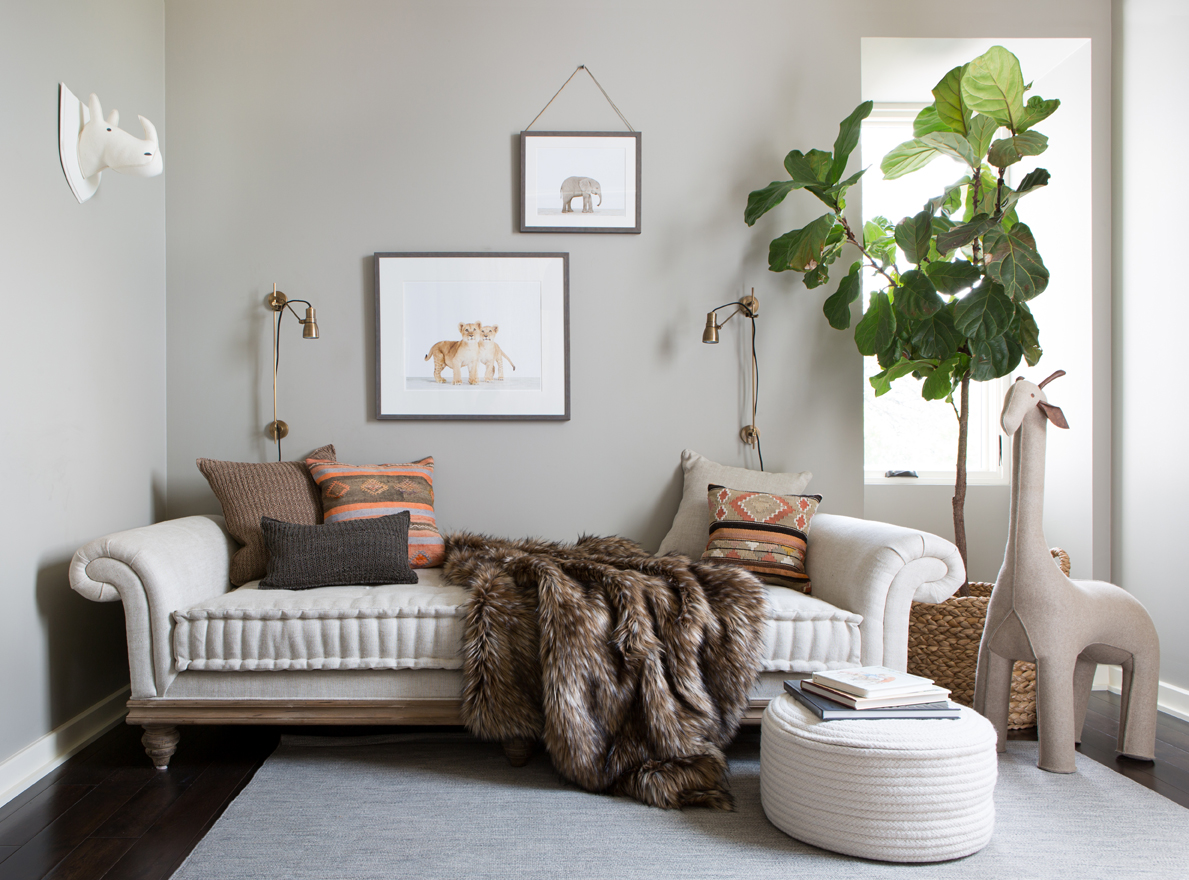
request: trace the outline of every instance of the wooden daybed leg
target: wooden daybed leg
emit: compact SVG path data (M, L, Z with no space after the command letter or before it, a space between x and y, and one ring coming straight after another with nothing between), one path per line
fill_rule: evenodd
M147 725L143 725L144 733L141 740L147 754L158 770L166 770L170 760L176 750L180 737L180 732L176 726L168 725Z
M526 765L533 753L536 744L531 740L523 738L513 738L500 741L510 765L514 767L520 767Z

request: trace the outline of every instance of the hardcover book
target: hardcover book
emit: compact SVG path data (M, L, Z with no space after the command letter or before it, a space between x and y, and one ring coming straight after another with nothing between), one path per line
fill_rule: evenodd
M889 696L896 692L909 692L918 691L933 685L933 680L880 666L868 666L814 673L813 681L818 684L860 697Z
M960 717L960 708L946 700L904 707L873 709L854 709L803 689L801 681L787 680L783 683L785 690L823 721L849 719L956 719Z
M889 696L859 697L817 684L808 680L803 682L803 689L855 709L874 709L916 705L945 700L951 692L947 689L933 686L910 693L899 693Z

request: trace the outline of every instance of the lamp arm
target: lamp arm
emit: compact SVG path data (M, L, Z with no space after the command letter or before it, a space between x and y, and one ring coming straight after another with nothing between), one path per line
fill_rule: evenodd
M717 310L733 305L737 307L721 322L716 325L720 329L726 325L731 319L737 315L746 312L738 303L728 303L718 307L711 311L717 316Z
M292 312L299 323L304 324L305 320L299 316L297 312L293 307L293 303L305 303L309 308L313 308L311 303L309 301L302 299L287 299L287 300L281 310L282 312L286 307Z

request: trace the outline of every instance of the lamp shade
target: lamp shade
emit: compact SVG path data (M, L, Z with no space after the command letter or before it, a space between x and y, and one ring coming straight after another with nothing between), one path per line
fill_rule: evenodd
M315 339L319 338L319 331L316 319L316 310L312 307L306 308L306 316L303 322L303 338L310 339Z
M719 338L718 333L719 327L716 322L716 313L712 311L707 316L707 320L702 339L702 343L715 344L719 342Z

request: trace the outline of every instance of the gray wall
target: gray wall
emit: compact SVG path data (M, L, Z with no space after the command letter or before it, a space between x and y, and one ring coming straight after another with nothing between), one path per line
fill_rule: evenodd
M10 175L0 222L0 269L9 324L2 442L14 462L3 540L3 592L0 758L27 744L126 681L120 606L88 604L67 589L64 569L73 549L96 535L170 515L218 509L192 462L196 456L266 460L269 323L261 300L272 282L318 305L324 339L307 344L286 324L280 412L294 429L285 451L294 457L330 439L347 461L393 461L434 454L443 526L571 539L579 532L620 532L655 546L668 526L679 496L678 453L686 445L730 464L754 463L736 437L746 404L742 329L734 321L717 349L697 342L706 310L754 286L763 303L759 342L764 376L759 420L769 469L812 470L828 511L863 514L860 363L848 338L829 329L820 314L821 295L765 270L767 240L817 215L809 199L792 199L751 231L740 220L747 192L781 176L780 160L791 146L831 145L839 118L859 101L859 37L1089 36L1097 53L1111 46L1111 6L1107 1L1002 2L993 17L975 2L699 4L697 12L654 0L627 3L153 2L31 4L0 3L0 106L6 112L0 154ZM378 250L570 251L573 420L567 423L379 423L373 419L371 254ZM1115 419L1114 573L1152 608L1165 633L1165 678L1189 686L1189 662L1174 638L1187 610L1168 546L1175 546L1176 440L1183 420L1154 376L1175 374L1157 353L1175 323L1153 330L1148 315L1172 289L1154 262L1124 258L1128 247L1146 255L1147 212L1121 158L1116 162L1115 361ZM518 134L578 63L588 63L644 138L642 236L522 235L515 232ZM148 181L109 175L92 203L75 205L57 164L55 98L57 81L154 120L163 136L166 174ZM1168 93L1149 84L1184 81L1184 11L1174 0L1117 3L1116 87L1128 96L1114 143L1119 156L1145 151L1144 100ZM591 84L576 78L536 127L616 129L619 122ZM925 491L911 508L867 498L886 518L946 531L949 493ZM971 493L978 515L1002 520L1002 500ZM1095 403L1095 474L1105 449ZM169 505L162 505L168 424ZM1111 108L1095 104L1096 139ZM1095 191L1096 220L1111 194ZM1096 337L1111 325L1095 314Z
M75 201L60 167L57 148L59 80L84 99L94 90L107 109L119 108L125 127L138 134L137 113L154 121L165 143L163 9L160 1L6 3L0 5L0 166L5 169L5 192L0 207L0 288L4 302L3 404L0 408L0 444L8 462L3 527L0 531L0 707L0 761L128 683L121 606L92 604L70 591L65 572L74 549L100 534L150 522L163 511L165 452L164 354L165 178L139 179L106 173L97 195L82 206Z
M1116 6L1115 92L1118 100L1115 133L1115 339L1114 580L1136 595L1152 613L1162 638L1162 679L1189 691L1189 647L1184 632L1189 613L1186 567L1173 551L1183 543L1187 518L1180 502L1189 490L1184 439L1189 428L1181 377L1183 370L1179 315L1185 306L1174 244L1171 258L1152 259L1154 237L1162 237L1189 198L1189 183L1183 175L1168 174L1157 189L1145 193L1147 175L1168 164L1162 153L1154 166L1151 157L1154 143L1182 143L1189 134L1189 122L1182 113L1167 113L1168 100L1189 82L1189 62L1184 49L1189 27L1189 9L1179 0L1125 0ZM1156 252L1166 258L1169 250L1158 244ZM1183 709L1189 704L1183 691L1179 700Z
M783 176L780 159L793 146L831 145L839 119L859 101L859 36L1089 36L1109 46L1109 4L1008 2L992 21L976 3L851 4L767 3L703 4L698 15L678 15L669 3L637 2L600 5L358 2L326 3L167 3L166 51L173 144L168 212L170 511L175 514L218 509L192 462L199 455L257 461L269 455L261 430L271 416L268 379L269 324L261 300L272 282L318 306L323 340L301 343L295 323L285 327L280 413L291 424L290 455L333 440L346 461L397 461L432 453L438 461L438 506L444 527L571 539L580 532L618 532L655 546L668 527L679 495L677 456L685 445L730 464L750 462L736 436L745 402L741 327L728 325L727 344L711 349L698 342L706 310L754 286L760 298L761 426L768 469L812 470L828 511L863 516L861 363L851 340L829 328L820 313L821 293L765 270L767 241L821 213L811 198L792 198L750 231L740 220L748 191ZM567 423L376 422L373 418L371 253L378 250L570 251L573 420ZM517 135L579 63L588 64L643 137L643 233L639 236L527 235L516 233ZM576 80L537 124L539 129L616 128L619 121L590 84Z

